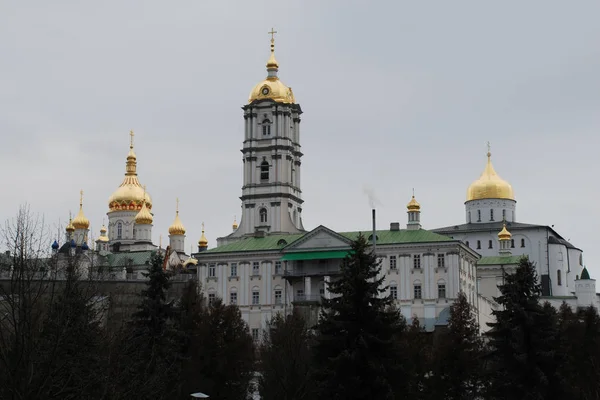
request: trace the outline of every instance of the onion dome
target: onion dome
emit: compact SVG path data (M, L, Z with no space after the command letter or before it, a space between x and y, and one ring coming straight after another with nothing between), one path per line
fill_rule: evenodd
M98 239L96 240L99 242L108 242L109 240L108 236L106 235L107 231L107 229L103 224L100 230L100 235Z
M150 197L146 192L140 183L137 176L137 158L134 149L133 142L134 132L130 131L131 140L130 141L130 149L127 157L125 178L117 190L109 198L109 211L132 210L140 211L142 207L142 203L145 203L148 209L152 210L152 202Z
M271 53L266 65L267 71L267 78L255 85L249 96L248 104L255 101L269 99L280 103L295 104L295 99L291 87L288 87L280 81L277 75L279 65L274 54L274 34L278 33L272 29L269 33L272 35L271 40Z
M176 216L174 221L170 227L169 227L168 231L170 235L185 235L186 231L185 228L182 223L179 216L179 212L178 207L179 201L177 198L177 201Z
M147 207L145 202L143 202L141 210L138 213L135 218L135 223L139 225L149 225L153 223L153 217L151 213L149 211Z
M498 233L498 239L501 241L506 241L511 239L512 238L512 234L507 230L505 222L503 225L503 229Z
M238 229L238 225L235 217L234 216L234 221L232 225L232 228L234 231Z
M69 222L65 229L67 233L73 233L75 230L75 228L72 222L71 216L69 219Z
M88 243L84 241L81 247L82 250L89 250L89 248L87 244Z
M198 242L198 247L201 248L207 248L208 246L208 241L205 235L204 224L203 222L202 224L202 232L201 237Z
M52 246L51 246L53 250L57 250L59 249L59 245L57 241L55 240L52 244Z
M468 187L466 201L485 199L504 199L515 200L512 186L506 181L499 177L495 171L491 162L491 152L488 151L487 156L488 160L485 168L481 176Z
M80 191L80 206L79 211L74 220L73 218L72 225L73 225L75 229L83 229L87 230L88 229L90 225L90 221L86 218L83 212L82 206L83 198L83 191Z
M70 247L73 248L77 247L76 246L76 243L74 239L71 239L70 243Z
M580 279L585 280L589 280L591 279L588 271L586 267L584 267L581 274Z
M416 200L414 194L413 195L410 201L407 205L407 208L408 212L419 212L420 210L420 205Z

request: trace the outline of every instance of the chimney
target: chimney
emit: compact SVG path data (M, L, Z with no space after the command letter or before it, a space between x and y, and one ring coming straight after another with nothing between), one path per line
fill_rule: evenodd
M374 255L376 251L376 210L374 209L372 209L372 226L373 232L372 234L373 250Z
M393 222L391 223L390 224L390 231L399 231L400 229L400 223L398 222Z

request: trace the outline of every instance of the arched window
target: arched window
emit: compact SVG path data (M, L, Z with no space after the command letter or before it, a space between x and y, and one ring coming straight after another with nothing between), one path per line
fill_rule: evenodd
M503 208L502 213L503 220L506 220L506 210L504 209Z
M490 209L490 221L494 221L494 210L492 209Z
M271 124L270 120L266 119L262 121L262 130L263 136L269 136L271 133Z
M481 210L477 210L478 219L477 222L481 222Z
M525 240L523 237L521 240L521 247L524 248L525 246Z
M561 271L559 268L557 271L557 285L560 286L562 285L562 280Z
M466 241L465 243L467 247L470 247L469 241Z
M511 248L515 248L515 244L514 239L511 239Z
M117 239L121 239L122 237L122 224L120 221L117 225Z
M476 247L477 249L481 249L481 241L479 240L477 240L477 247Z
M491 240L489 240L488 244L488 248L491 249L493 248L493 241Z
M268 181L269 179L269 163L265 160L261 163L260 167L261 175L260 174L261 181Z
M468 214L468 223L471 223L471 211L469 211Z
M134 226L133 231L133 239L136 239L137 230Z
M267 223L267 212L266 208L261 208L259 211L260 222L263 223Z

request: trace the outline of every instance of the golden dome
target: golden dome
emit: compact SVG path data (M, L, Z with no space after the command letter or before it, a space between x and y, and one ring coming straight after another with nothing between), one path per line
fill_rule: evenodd
M201 248L207 248L208 246L208 241L205 235L204 224L203 222L202 227L202 232L201 237L198 242L198 246Z
M238 228L238 224L235 217L234 216L234 221L232 225L232 229L235 230L239 229Z
M100 235L98 239L96 240L99 242L108 242L109 240L109 239L106 234L107 233L107 229L104 224L101 228L100 231Z
M407 205L408 212L416 212L420 211L420 205L416 200L414 195L413 195L410 201Z
M88 229L90 224L90 222L85 216L83 212L82 206L83 196L83 191L81 191L80 194L80 206L78 214L72 222L72 226L76 229Z
M514 200L514 193L511 185L506 181L499 177L495 171L491 162L491 154L488 150L487 156L488 158L486 166L481 176L468 187L467 194L467 201L486 199L505 199Z
M140 211L144 202L149 210L152 210L152 202L150 197L139 182L137 175L137 158L133 148L133 138L134 134L132 130L130 133L131 137L130 148L127 158L125 178L117 190L109 198L109 211L134 210Z
M168 231L170 235L185 235L186 230L181 221L179 217L179 211L178 209L179 201L177 198L176 215L175 219L173 223L169 228Z
M149 211L147 207L145 202L144 202L141 209L138 213L135 218L135 223L139 225L148 225L152 224L153 220L153 216L152 215Z
M269 99L280 103L295 104L295 99L291 87L288 87L280 81L277 75L279 65L274 56L274 38L272 35L271 42L271 53L266 65L268 74L266 79L260 82L254 87L250 93L248 103L251 103L255 101ZM274 35L275 31L271 30L270 34Z
M71 233L75 231L75 227L73 225L71 217L69 218L69 222L65 229L67 233L68 232Z
M512 236L510 232L506 229L506 225L504 222L503 227L503 229L498 233L498 237L500 241L506 240L510 240Z

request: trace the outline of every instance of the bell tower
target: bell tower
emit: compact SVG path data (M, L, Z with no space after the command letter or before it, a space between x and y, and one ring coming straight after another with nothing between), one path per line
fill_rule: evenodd
M274 36L277 31L271 30L271 53L266 65L267 77L256 85L251 92L247 104L243 106L245 125L245 129L242 153L243 170L242 203L242 216L238 228L227 237L218 239L219 245L235 240L240 237L254 234L258 231L265 234L274 233L297 233L305 231L302 224L301 169L300 122L301 108L296 102L291 88L286 86L279 80L278 73L279 66L274 54Z

